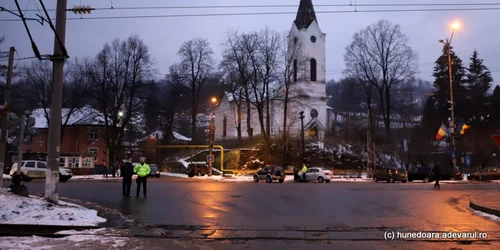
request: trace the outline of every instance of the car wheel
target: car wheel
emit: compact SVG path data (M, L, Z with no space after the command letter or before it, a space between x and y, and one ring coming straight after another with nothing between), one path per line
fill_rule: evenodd
M283 183L284 181L284 179L279 179L279 183Z
M423 180L424 183L428 183L430 179L428 178L430 177L425 177Z
M330 180L328 179L324 181L327 183L330 183Z
M266 182L269 183L273 182L272 181L272 180L271 176L267 176L266 178Z
M323 183L324 182L324 178L322 177L318 177L318 179L317 179L319 183Z
M390 183L394 183L395 182L393 178L391 177L388 182Z
M374 182L378 182L378 178L376 177L374 177Z
M258 176L254 176L253 179L255 183L259 182L259 180Z

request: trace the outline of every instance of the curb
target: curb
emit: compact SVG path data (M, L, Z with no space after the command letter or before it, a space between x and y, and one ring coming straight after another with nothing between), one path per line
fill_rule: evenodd
M478 211L482 212L499 217L500 217L500 210L490 208L486 206L478 205L476 201L476 204L475 201L471 200L469 204L470 208L471 208Z
M74 230L81 231L79 230L97 229L102 227L96 226L76 226L54 225L34 225L12 224L1 224L0 231L0 236L23 236L40 235L38 234L47 235L51 235L54 237L63 237L64 235L55 234L56 232L68 230Z

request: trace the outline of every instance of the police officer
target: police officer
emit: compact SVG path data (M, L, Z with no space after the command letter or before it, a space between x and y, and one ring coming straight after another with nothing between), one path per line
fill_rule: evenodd
M123 196L127 198L131 197L130 196L130 191L132 183L132 177L134 173L134 168L132 164L132 159L128 158L124 161L124 162L121 168L122 184Z
M137 186L136 198L140 197L139 196L140 191L141 187L141 183L143 186L143 191L144 197L147 197L147 177L150 173L150 169L149 165L145 163L145 157L141 157L140 159L140 163L135 166L134 169L134 173L138 176L136 180Z
M305 183L306 179L306 174L308 169L306 165L307 164L303 164L302 171L301 169L302 175L302 181L304 181Z

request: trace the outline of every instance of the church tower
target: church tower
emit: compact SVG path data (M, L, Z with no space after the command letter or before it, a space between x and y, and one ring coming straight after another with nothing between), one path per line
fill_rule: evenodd
M300 0L299 8L288 37L289 43L300 44L301 52L301 64L305 66L302 70L298 68L296 61L293 66L294 74L294 80L297 81L295 86L301 92L300 96L300 100L295 103L294 113L298 114L300 111L304 111L304 129L306 138L322 140L329 126L328 121L326 86L326 34L321 31L316 17L312 0ZM300 132L300 123L293 129Z

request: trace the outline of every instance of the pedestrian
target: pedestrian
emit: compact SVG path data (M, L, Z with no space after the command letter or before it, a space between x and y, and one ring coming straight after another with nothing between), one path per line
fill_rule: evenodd
M139 163L134 167L134 171L137 175L136 184L137 182L137 187L136 198L138 198L140 193L141 185L142 183L144 197L147 197L147 177L150 173L150 169L149 165L145 162L145 157L141 157L140 159L140 163Z
M436 189L440 189L439 178L440 180L441 174L441 169L438 162L435 162L435 164L431 172L434 179L435 177L435 183L434 188Z
M113 179L116 175L116 163L112 163L111 167L112 175Z
M108 178L108 171L106 163L104 161L103 168L103 177Z
M125 159L124 163L121 168L122 184L123 197L128 198L130 197L130 191L132 183L132 177L134 173L134 168L132 164L132 159L128 158L129 159Z
M303 164L302 171L301 170L302 174L302 181L306 182L307 181L306 176L306 174L308 169L306 165L307 164Z

